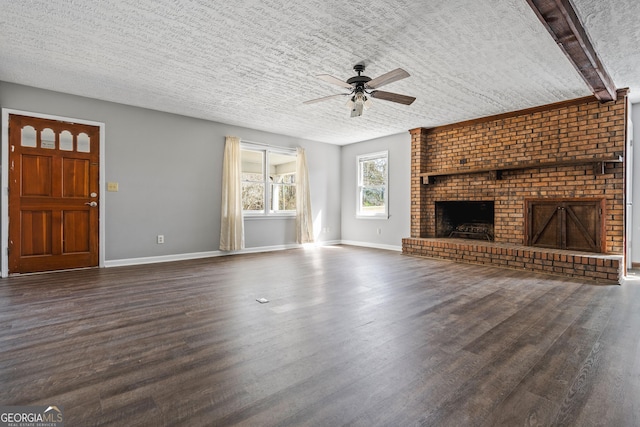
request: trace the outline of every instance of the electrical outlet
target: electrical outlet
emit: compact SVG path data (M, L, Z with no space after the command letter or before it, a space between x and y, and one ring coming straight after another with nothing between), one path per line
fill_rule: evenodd
M164 244L164 235L157 235L157 244Z

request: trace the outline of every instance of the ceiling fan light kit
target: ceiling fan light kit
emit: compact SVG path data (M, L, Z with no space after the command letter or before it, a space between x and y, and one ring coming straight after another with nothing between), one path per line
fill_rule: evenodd
M375 98L406 105L411 105L416 98L409 96L388 92L376 90L379 87L405 78L411 76L404 70L399 68L384 74L374 79L367 76L362 75L365 69L365 65L360 63L355 65L353 69L358 75L350 78L345 82L337 78L327 74L318 75L317 78L329 83L350 89L349 93L332 95L303 102L306 104L310 104L342 96L350 96L347 105L351 112L351 117L358 117L362 115L364 109L369 109L372 103L370 98Z
M359 92L357 91L350 99L347 103L347 107L351 110L351 117L357 117L362 115L363 109L368 109L371 105L371 100L365 95L364 91Z

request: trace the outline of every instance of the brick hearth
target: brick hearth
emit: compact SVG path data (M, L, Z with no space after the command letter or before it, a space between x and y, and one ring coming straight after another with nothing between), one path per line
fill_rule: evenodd
M403 243L403 254L422 256L475 264L486 264L519 270L524 270L589 279L606 282L618 282L621 276L622 255L610 255L547 249L535 247L460 239L404 238Z
M621 89L615 102L601 103L591 97L430 129L420 128L412 130L411 211L411 237L403 239L403 253L537 271L608 281L617 281L624 251L624 167L627 91ZM601 206L597 232L601 242L593 253L529 246L531 232L526 208L532 201L585 201ZM462 239L436 238L436 201L492 201L494 205L494 242L485 242Z

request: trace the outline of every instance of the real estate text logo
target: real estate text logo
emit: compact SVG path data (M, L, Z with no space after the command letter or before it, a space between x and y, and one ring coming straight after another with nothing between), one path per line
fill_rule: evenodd
M0 427L64 427L64 419L61 407L57 406L0 406Z

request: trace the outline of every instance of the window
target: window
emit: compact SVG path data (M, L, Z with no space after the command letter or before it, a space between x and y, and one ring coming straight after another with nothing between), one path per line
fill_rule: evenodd
M384 218L388 217L388 204L387 179L388 159L389 155L387 151L378 153L366 154L358 157L358 205L356 214L358 217L373 218Z
M247 144L243 144L241 152L242 160L242 185L243 213L250 215L295 215L296 209L296 190L295 186L296 158L296 152L292 150L268 148Z
M388 217L388 193L387 189L388 179L388 152L382 152L363 155L357 157L358 171L358 191L357 210L356 214L358 217L377 218L384 218Z

